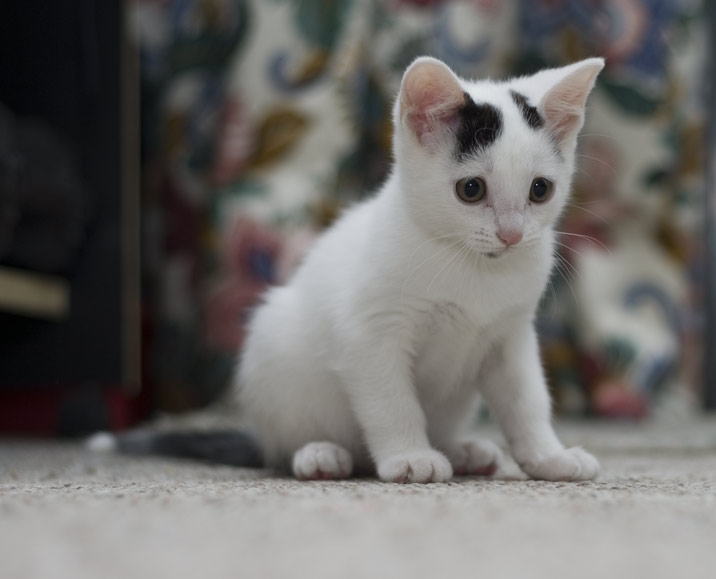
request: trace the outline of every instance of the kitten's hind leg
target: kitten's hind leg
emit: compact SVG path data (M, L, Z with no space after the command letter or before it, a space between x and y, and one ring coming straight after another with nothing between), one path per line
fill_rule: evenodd
M464 386L462 393L451 398L429 406L427 413L429 425L429 437L434 447L442 451L448 459L456 475L466 475L489 476L496 472L503 462L503 454L499 447L492 441L480 438L470 433L469 425L476 415L479 401L475 394L471 383Z
M344 448L331 442L312 442L305 445L294 453L292 464L293 473L299 480L331 480L348 478L351 474L353 469L353 460L351 454Z
M455 442L445 446L444 451L450 462L456 475L468 475L489 476L495 473L503 461L503 453L497 445L490 440L474 438Z

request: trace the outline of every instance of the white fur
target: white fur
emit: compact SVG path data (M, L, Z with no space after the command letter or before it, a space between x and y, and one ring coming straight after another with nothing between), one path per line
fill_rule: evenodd
M253 317L236 380L240 403L270 465L291 465L299 478L342 478L353 469L376 472L383 481L444 482L457 472L481 474L492 473L501 454L493 444L466 439L464 430L474 411L478 393L482 393L501 425L516 462L532 477L553 480L589 480L598 474L598 461L580 449L564 449L550 424L550 405L532 319L552 267L553 227L567 199L573 170L576 135L582 124L584 102L604 61L595 59L504 83L462 81L435 59L420 58L407 70L395 110L395 171L376 196L350 209L320 238L288 285L271 289ZM465 90L477 102L490 102L501 110L504 122L502 136L484 152L460 163L454 159L454 101ZM541 132L528 128L507 89L514 87L536 104L548 121ZM488 198L471 206L455 196L455 182L470 176L482 176L488 184ZM545 204L534 204L527 199L533 178L546 177L555 184L555 196ZM522 241L507 249L496 233L505 228L522 233Z
M113 434L106 432L98 432L89 437L86 442L87 448L92 451L102 453L109 453L117 450L117 443L116 438Z

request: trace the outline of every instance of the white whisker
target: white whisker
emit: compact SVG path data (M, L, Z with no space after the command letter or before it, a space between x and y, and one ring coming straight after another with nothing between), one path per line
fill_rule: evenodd
M577 300L576 294L572 285L568 278L571 273L565 264L567 263L564 259L558 252L553 252L556 259L555 265L558 272L569 288L573 298L576 303Z
M617 173L616 169L610 165L605 161L604 160L597 157L593 157L588 155L581 154L577 154L577 157L582 158L589 159L601 163L613 172L614 175L618 174Z
M428 262L450 250L452 248L462 243L461 238L449 244L438 251L435 252L426 258L416 267L410 273L405 279L401 291L401 297L403 297L407 285L416 273ZM458 234L449 234L441 237L454 236ZM423 242L422 246L427 242Z
M542 298L542 302L540 305L540 310L546 302L550 302L551 306L548 319L550 323L553 321L554 315L556 308L556 304L557 300L553 282L552 280L553 276L550 274L547 285L550 291L551 299L549 299L545 294Z
M466 288L467 284L466 281L470 273L470 263L469 258L471 254L474 254L474 250L467 244L465 244L465 251L462 255L461 260L461 265L462 273L460 285L460 290L458 296L462 302L462 293ZM467 297L469 300L470 295L468 292Z
M594 246L602 249L606 251L611 256L611 251L609 247L599 240L590 236L582 234L559 231L555 230L556 234L581 238L590 243Z
M430 295L430 291L433 284L440 275L448 265L452 263L460 252L456 252L438 271L428 285L426 290L426 294ZM461 239L450 246L451 247L464 243Z
M585 170L582 168L578 166L574 168L576 172L581 174L585 176L590 179L591 179L591 175Z
M579 139L593 137L597 137L602 138L613 141L614 142L618 142L618 140L615 136L611 135L604 134L598 133L583 133L579 135L578 136Z
M591 205L603 202L599 200L593 200L591 201L573 202L570 204L576 205L581 207L584 206Z
M461 235L458 233L450 233L438 236L427 239L418 245L413 251L408 258L407 262L410 263L417 252L425 245L431 242L435 241L449 237L457 237Z
M583 259L584 258L583 254L574 248L568 245L561 242L555 240L554 243L559 246L568 249L578 256Z
M572 203L567 202L566 205L585 212L593 216L602 222L608 225L608 221L604 217L593 211L579 205Z

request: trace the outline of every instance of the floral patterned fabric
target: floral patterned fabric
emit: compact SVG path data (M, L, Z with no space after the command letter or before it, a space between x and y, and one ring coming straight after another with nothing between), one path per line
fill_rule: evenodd
M651 410L690 406L698 387L701 284L704 107L702 102L705 37L702 2L694 0L469 0L458 2L414 0L138 0L132 11L141 42L143 115L145 280L150 373L162 408L176 410L201 405L214 397L229 380L243 336L243 322L267 285L284 283L320 231L347 205L374 191L390 169L391 105L404 69L418 54L434 54L466 77L505 77L594 55L605 55L608 63L589 104L588 121L580 141L580 164L571 205L561 227L559 264L538 320L548 372L558 408L566 412L640 416Z

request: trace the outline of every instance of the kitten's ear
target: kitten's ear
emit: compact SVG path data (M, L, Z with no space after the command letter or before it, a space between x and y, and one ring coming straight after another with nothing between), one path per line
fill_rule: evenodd
M458 111L465 103L465 93L456 76L447 65L436 59L428 57L421 57L414 61L405 72L400 88L398 118L401 123L406 123L421 144L426 144L447 127L451 127L458 122Z
M604 66L604 60L600 58L591 58L562 68L546 71L537 75L544 74L553 83L541 99L539 103L539 108L545 119L547 127L557 140L561 144L575 137L583 125L585 103L594 85L597 76Z

